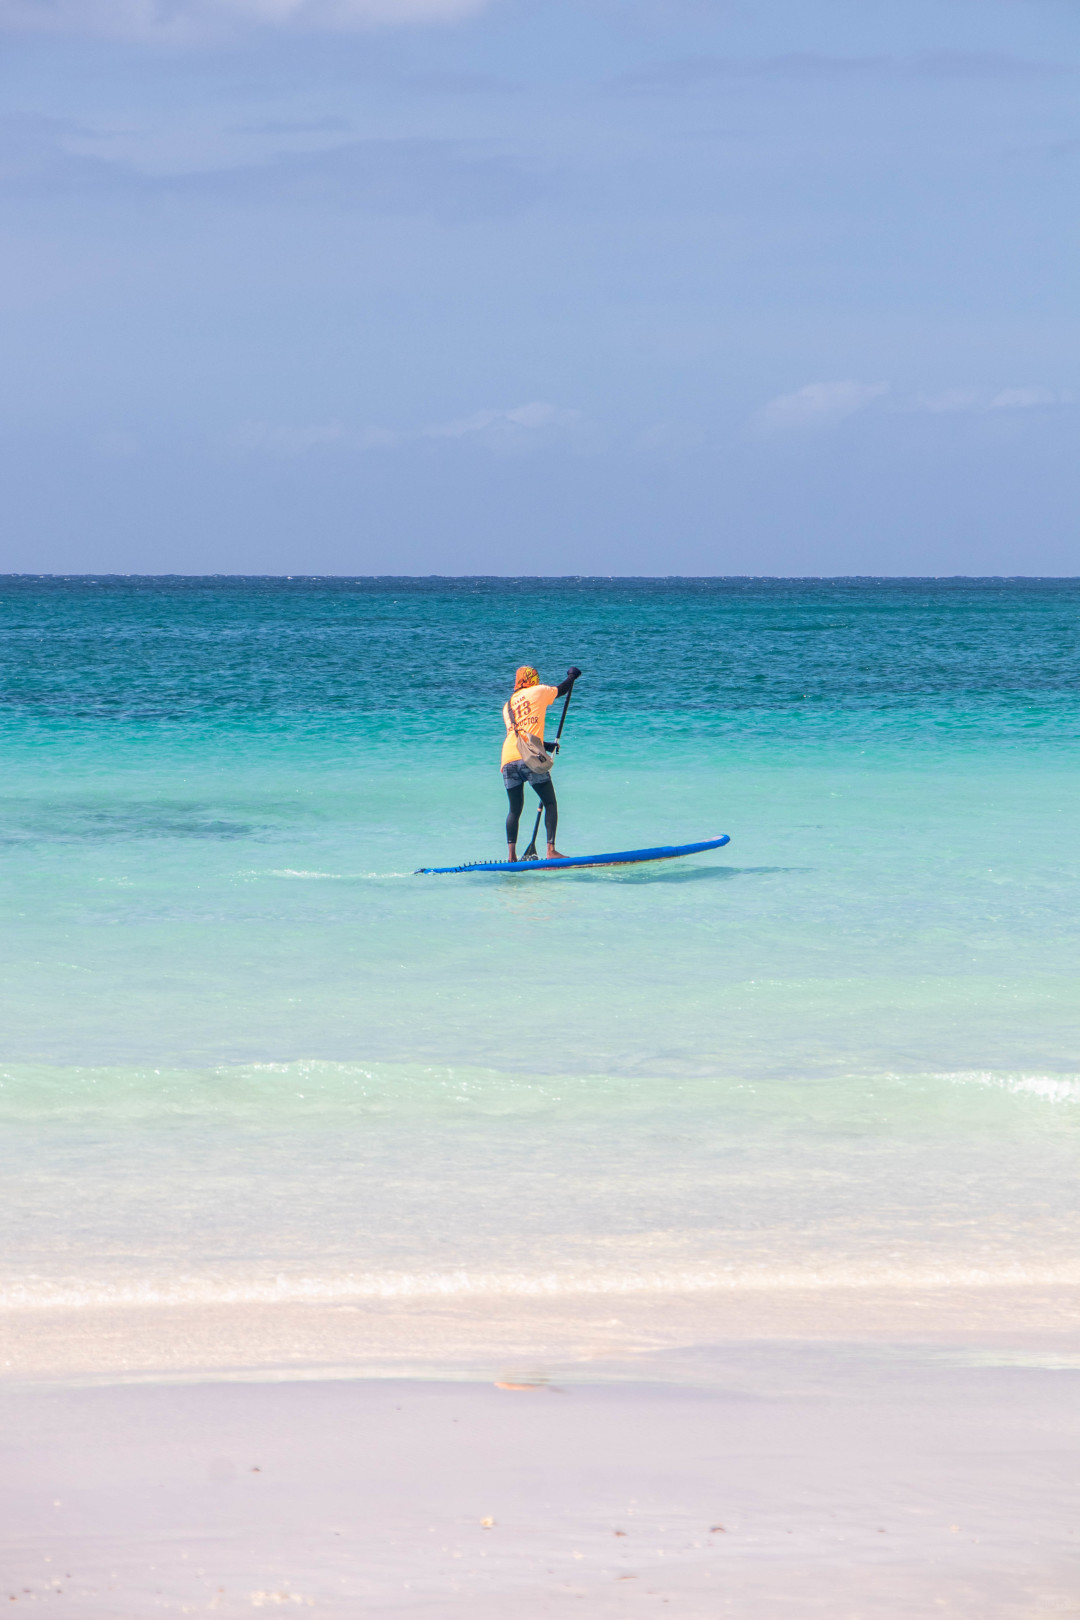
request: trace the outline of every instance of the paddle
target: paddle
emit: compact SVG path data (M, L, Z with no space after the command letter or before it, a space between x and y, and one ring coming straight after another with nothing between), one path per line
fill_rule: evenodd
M520 859L526 861L539 859L536 848L536 840L541 819L544 809L542 803L538 809L531 840L524 854ZM574 686L574 681L567 692L555 739L556 744L560 740Z

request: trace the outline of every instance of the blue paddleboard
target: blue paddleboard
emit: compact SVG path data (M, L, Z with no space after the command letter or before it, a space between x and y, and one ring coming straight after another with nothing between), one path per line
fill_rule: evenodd
M670 859L716 849L730 843L729 834L709 840L680 846L664 846L646 849L573 857L511 862L484 862L439 868L418 869L416 875L430 875L472 872L527 873L545 870L635 863Z

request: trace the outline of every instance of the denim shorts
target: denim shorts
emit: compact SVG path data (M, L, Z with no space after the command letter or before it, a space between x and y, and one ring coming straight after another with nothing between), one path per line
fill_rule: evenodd
M517 787L527 785L540 786L551 780L551 772L535 772L524 761L518 760L503 766L501 772L504 784L508 792Z

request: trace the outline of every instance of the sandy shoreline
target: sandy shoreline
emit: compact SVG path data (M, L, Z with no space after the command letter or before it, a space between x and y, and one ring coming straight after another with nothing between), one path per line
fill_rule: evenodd
M49 1605L85 1620L144 1620L149 1614L312 1612L341 1620L395 1615L452 1620L532 1620L569 1611L596 1617L669 1613L687 1620L866 1620L942 1616L963 1620L1036 1620L1080 1612L1080 1498L1074 1478L1080 1439L1080 1300L1069 1290L982 1288L963 1290L828 1290L658 1301L653 1297L606 1299L449 1305L247 1306L6 1311L0 1318L0 1602Z
M150 1613L244 1615L263 1609L341 1617L396 1615L487 1620L562 1614L774 1617L936 1615L1025 1620L1074 1612L1080 1600L1075 1462L1080 1426L1074 1372L1023 1367L949 1365L915 1356L890 1360L849 1349L746 1344L730 1354L723 1385L704 1390L658 1385L579 1385L503 1391L490 1384L382 1380L0 1387L3 1427L0 1556L5 1601L53 1607L86 1620L142 1620Z
M575 1376L594 1368L600 1376L675 1382L687 1348L750 1341L1029 1346L1080 1345L1080 1288L998 1286L921 1289L827 1288L684 1295L568 1296L561 1300L471 1299L461 1304L420 1299L405 1302L365 1301L352 1304L293 1304L13 1309L0 1311L0 1379L173 1377L315 1369L321 1377L334 1374L427 1377Z

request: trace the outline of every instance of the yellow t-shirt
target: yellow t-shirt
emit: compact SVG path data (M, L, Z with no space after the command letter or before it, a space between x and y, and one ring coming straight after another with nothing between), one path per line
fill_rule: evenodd
M515 692L503 710L503 719L508 731L502 748L501 767L521 759L520 749L507 712L511 703L513 707L513 716L518 728L543 740L546 710L558 695L557 687L539 684Z

